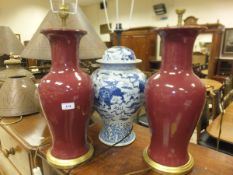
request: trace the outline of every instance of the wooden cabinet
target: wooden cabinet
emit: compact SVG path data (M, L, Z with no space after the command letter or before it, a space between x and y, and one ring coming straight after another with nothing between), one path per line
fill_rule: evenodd
M9 159L6 158L0 150L0 175L21 175L20 173L15 167L9 160Z
M26 152L28 151L10 135L2 128L0 128L1 147L1 149L3 156L11 162L21 174L28 175L30 175L31 174L30 161L32 158L31 152Z
M156 44L157 36L155 31L153 30L156 28L152 27L142 27L140 28L133 28L122 32L121 35L121 39L120 41L122 46L128 47L128 48L132 49L135 53L137 58L142 60L142 63L138 64L138 68L144 71L150 71L150 62L149 62L151 58L155 58L156 52ZM115 33L112 35L113 45L117 45L117 36Z
M30 117L24 117L22 121L11 125L0 125L0 169L3 175L32 175L32 169L35 167L34 162L34 157L37 147L42 144L44 138L49 137L48 129L43 117L41 117L39 113ZM5 122L10 122L15 119L4 119ZM41 160L37 158L38 164L40 164ZM42 171L43 169L42 165L41 167ZM39 166L41 165L36 165Z

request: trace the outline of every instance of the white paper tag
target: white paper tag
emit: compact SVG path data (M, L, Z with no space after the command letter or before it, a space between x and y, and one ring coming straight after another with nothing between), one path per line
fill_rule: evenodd
M37 168L33 168L33 175L42 175L42 173L40 167L35 167Z
M69 102L71 103L62 103L61 106L62 110L70 110L75 109L75 105L74 102Z

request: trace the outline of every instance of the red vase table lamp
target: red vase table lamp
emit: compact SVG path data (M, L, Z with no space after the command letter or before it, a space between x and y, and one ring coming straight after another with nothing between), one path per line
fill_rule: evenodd
M143 155L145 161L156 171L163 174L185 174L192 170L194 163L193 158L187 151L189 142L203 108L205 100L205 88L199 79L192 71L192 51L195 39L199 32L202 28L197 26L187 27L174 27L157 29L163 41L162 59L162 63L160 71L149 79L145 89L146 107L152 134L150 145L144 150Z
M93 100L93 89L90 77L81 70L78 65L76 53L76 46L78 46L81 38L87 32L79 30L71 30L62 28L60 29L51 29L43 30L42 33L49 39L51 47L52 65L51 70L41 81L39 88L39 94L42 108L50 129L52 137L52 146L47 153L47 159L49 163L59 168L65 169L70 168L85 161L91 157L93 153L93 146L87 142L87 129L89 118L91 112Z

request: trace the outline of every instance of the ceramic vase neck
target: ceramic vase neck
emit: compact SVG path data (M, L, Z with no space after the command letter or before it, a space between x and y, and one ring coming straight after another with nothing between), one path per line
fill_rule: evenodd
M168 71L192 71L192 52L194 43L200 29L201 28L169 28L160 30L159 33L163 42L162 59L162 61L161 70Z
M51 69L52 71L61 70L68 70L76 68L78 68L79 58L78 59L79 51L79 45L81 37L86 33L84 31L68 30L64 30L48 29L41 32L48 38L51 46L52 68Z

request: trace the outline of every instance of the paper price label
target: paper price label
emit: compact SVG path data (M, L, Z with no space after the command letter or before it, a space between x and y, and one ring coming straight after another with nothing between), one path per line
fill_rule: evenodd
M71 103L62 103L61 106L62 110L70 110L75 109L75 105L74 102L69 102Z
M42 173L40 167L35 167L37 168L33 168L33 175L42 175Z

